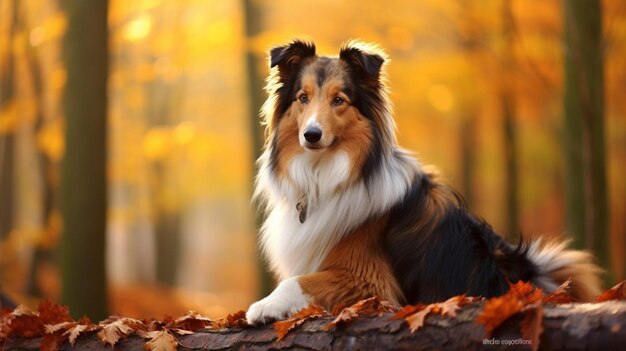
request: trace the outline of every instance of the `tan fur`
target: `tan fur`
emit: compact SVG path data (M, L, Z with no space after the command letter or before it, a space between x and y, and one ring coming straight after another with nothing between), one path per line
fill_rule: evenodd
M560 250L559 259L568 263L563 266L549 272L548 275L559 286L569 279L573 280L571 281L569 294L576 299L585 302L592 302L602 291L602 285L600 277L602 270L595 264L593 255L588 252L568 249L561 249L566 245L558 241L549 241L543 245L542 250L548 251L553 250Z
M302 276L298 280L304 292L313 297L314 302L330 310L338 304L349 305L363 299L375 296L396 304L402 303L404 299L385 254L378 235L387 220L383 218L373 222L366 222L337 245L324 262L319 272Z
M344 83L343 78L337 70L336 76L328 77L321 89L317 84L315 72L304 73L302 80L302 88L295 95L307 94L310 100L309 104L301 104L296 99L282 118L277 129L278 137L277 149L280 154L278 159L279 173L285 172L292 157L305 151L299 144L297 136L303 133L304 124L311 115L315 114L323 130L322 144L329 145L325 151L330 158L335 151L343 150L351 157L351 180L350 184L358 180L361 167L366 158L372 142L373 136L370 123L359 113L358 109L350 104L350 100L342 91ZM341 97L345 102L340 106L332 106L332 102L335 97Z
M433 187L428 190L427 194L424 198L424 202L422 210L423 214L418 218L415 219L414 230L419 232L432 233L437 225L442 221L444 216L451 205L456 204L457 201L451 189L439 181L439 177L437 171L434 169L424 170L424 176L430 178L432 181Z

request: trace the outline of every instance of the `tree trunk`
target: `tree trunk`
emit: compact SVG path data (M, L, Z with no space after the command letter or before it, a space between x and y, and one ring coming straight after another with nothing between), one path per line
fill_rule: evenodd
M422 328L412 333L404 320L390 320L391 313L375 316L359 316L348 325L335 327L329 331L322 330L335 317L326 317L307 321L290 331L283 340L277 340L276 333L271 325L252 328L236 328L217 330L202 330L188 336L177 336L179 350L272 350L280 349L325 350L470 350L491 349L495 350L526 349L536 346L543 350L563 349L580 350L622 350L626 344L626 301L610 301L597 304L544 305L542 324L543 331L540 336L538 345L529 345L530 340L521 335L522 314L515 315L497 328L492 336L486 335L483 325L475 323L476 316L482 311L482 304L474 304L463 307L454 317L431 315L427 317ZM95 350L110 351L111 347L98 342L96 334L81 336L73 349L66 344L61 348L67 350ZM11 340L6 344L8 349L36 350L41 340L35 339ZM141 349L146 341L136 337L130 337L120 341L114 349L120 351Z
M95 319L107 317L105 262L105 234L107 202L106 183L106 137L107 133L106 114L107 94L106 85L108 65L107 34L107 0L84 1L68 0L64 4L68 14L68 26L63 49L67 72L67 79L64 100L66 123L66 147L62 167L60 200L63 220L63 228L61 250L61 263L63 290L62 299L65 304L69 305L76 318L86 314Z
M259 63L265 58L258 58L254 52L253 43L253 38L261 32L260 7L254 0L244 0L243 4L245 20L246 39L246 43L245 47L248 90L250 114L249 121L250 134L252 142L252 148L253 162L259 158L263 145L264 134L260 124L260 111L264 101L263 88L263 72L259 72ZM257 250L257 258L260 282L259 297L263 297L271 293L274 287L274 281L269 271L269 267L264 259L260 250ZM256 222L257 233L263 221L263 215L259 212L256 217ZM251 178L252 187L255 179Z
M518 169L517 134L515 122L516 116L514 81L514 70L517 68L513 48L515 25L511 7L511 0L504 0L502 10L502 21L503 25L502 32L503 39L502 62L502 72L501 76L505 81L501 83L500 99L502 118L502 128L504 139L505 167L506 189L505 187L507 225L506 236L513 240L517 238L521 231L519 222Z
M602 267L608 268L610 263L608 248L608 206L606 190L606 166L604 128L604 105L603 50L601 11L600 0L563 1L565 22L564 34L565 50L565 85L564 100L566 135L567 172L566 177L568 230L575 235L576 246L592 250L598 258Z
M14 174L14 155L15 137L13 131L8 131L4 132L0 131L0 194L2 194L2 201L0 201L0 239L7 237L13 229L14 221ZM11 46L16 33L16 29L18 18L17 0L14 0L11 5L12 14L8 32L8 42L9 48L7 48L5 62L0 73L0 110L8 108L9 104L15 103L14 62L15 57Z

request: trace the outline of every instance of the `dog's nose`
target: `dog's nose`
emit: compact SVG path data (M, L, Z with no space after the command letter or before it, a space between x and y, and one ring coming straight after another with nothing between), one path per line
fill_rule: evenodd
M305 129L304 134L303 134L306 141L313 144L318 142L321 139L322 135L322 131L320 128L312 126Z

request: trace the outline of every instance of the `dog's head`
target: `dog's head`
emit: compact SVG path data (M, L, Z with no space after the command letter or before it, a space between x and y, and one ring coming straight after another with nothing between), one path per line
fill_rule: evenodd
M331 153L336 150L343 150L353 157L353 162L367 163L367 159L370 154L381 151L394 143L394 127L387 98L382 67L385 60L384 53L375 47L351 41L341 49L338 57L317 56L314 43L295 41L290 44L273 48L270 52L270 65L272 70L267 88L270 96L264 110L270 137L270 146L277 155L280 150L290 149L289 154L309 152L320 153Z

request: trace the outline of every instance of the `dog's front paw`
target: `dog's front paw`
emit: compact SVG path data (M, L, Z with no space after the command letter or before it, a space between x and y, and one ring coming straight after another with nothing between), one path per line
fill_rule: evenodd
M249 324L254 325L269 323L271 321L283 319L305 307L309 304L309 300L302 290L296 278L287 279L280 283L274 291L268 296L263 299L252 304L248 310L246 317Z

